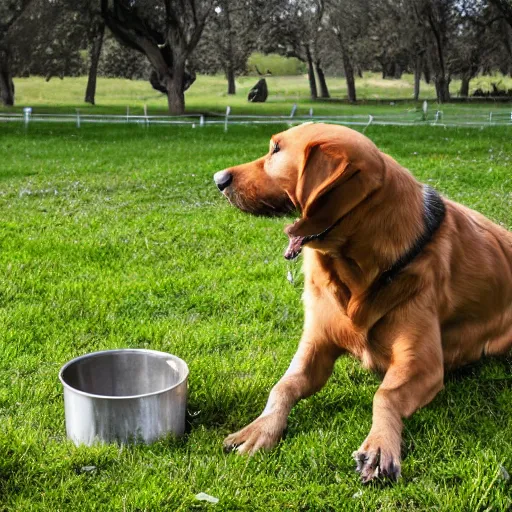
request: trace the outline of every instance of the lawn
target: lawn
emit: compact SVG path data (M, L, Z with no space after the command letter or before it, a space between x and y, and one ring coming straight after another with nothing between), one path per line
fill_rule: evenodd
M257 157L267 150L273 127L244 127L224 133L221 127L198 128L117 126L85 126L31 125L26 133L20 126L0 125L0 509L8 511L169 510L305 510L434 510L454 511L505 510L512 506L512 487L503 470L512 472L512 362L491 359L447 377L445 388L432 403L405 422L403 477L396 486L360 485L351 457L370 429L372 397L380 381L351 358L341 358L330 381L320 393L300 403L291 414L287 437L274 452L247 458L222 453L222 438L259 415L270 389L287 368L302 330L301 279L292 286L286 279L288 264L281 256L288 241L281 230L291 219L254 218L231 208L215 188L211 177L216 170ZM103 446L77 448L66 440L62 392L57 371L67 360L90 351L122 347L150 348L174 353L189 363L189 433L179 440L167 439L150 446ZM366 134L411 171L449 197L474 208L512 230L511 130L506 128L466 129L370 127ZM197 501L194 496L201 491L219 498L217 506Z
M271 76L266 78L269 90L267 103L255 104L247 102L247 94L259 77L246 76L237 78L237 95L231 96L226 94L227 85L226 80L222 75L212 76L200 75L185 95L187 112L224 113L229 104L233 114L269 114L288 115L295 103L298 107L297 114L307 115L310 109L321 115L344 115L357 113L374 114L382 112L401 112L407 109L414 109L418 106L413 101L413 75L405 75L399 80L383 80L378 73L365 73L363 78L356 78L357 94L364 104L356 106L333 101L310 101L307 76ZM16 106L12 110L19 113L24 106L32 106L35 112L74 112L78 107L82 113L126 113L128 106L131 114L142 114L145 104L150 115L167 113L167 98L154 90L147 81L99 78L97 87L96 106L83 103L87 77L67 78L63 80L54 77L49 83L41 77L15 78L16 94ZM475 78L471 83L471 92L478 87L488 90L493 82L512 89L512 79L499 75ZM333 100L346 99L346 84L343 77L327 77ZM435 87L422 82L420 100L426 99L435 105ZM504 109L510 112L510 105L479 103L487 112L491 109ZM451 84L452 95L456 96L460 83L454 79ZM443 105L444 110L461 109L460 105ZM410 99L407 103L395 102L396 99ZM371 104L365 104L369 99ZM383 103L371 102L377 100Z

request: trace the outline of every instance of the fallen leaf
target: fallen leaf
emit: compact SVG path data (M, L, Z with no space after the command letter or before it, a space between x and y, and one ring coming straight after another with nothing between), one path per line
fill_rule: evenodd
M196 498L197 499L201 501L206 501L214 504L218 503L219 499L215 497L202 492L200 492L195 496Z

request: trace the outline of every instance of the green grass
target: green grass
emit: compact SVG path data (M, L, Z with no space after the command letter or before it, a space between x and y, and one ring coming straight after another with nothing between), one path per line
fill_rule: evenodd
M385 112L401 113L405 110L416 109L417 105L413 103L413 75L406 75L400 80L383 80L377 73L366 73L362 79L356 78L358 97L362 100L391 100L382 104L351 105L329 101L310 101L307 76L268 76L269 98L264 104L255 104L247 102L247 93L259 78L254 76L238 77L237 82L237 94L233 96L226 95L227 83L223 76L209 76L199 75L196 81L186 93L186 107L188 112L209 112L224 113L228 104L232 109L232 114L271 114L288 115L294 104L298 105L297 114L307 115L311 107L316 115L374 114ZM24 106L32 106L35 112L74 112L77 107L83 113L125 113L128 105L131 114L142 114L145 104L150 114L165 114L167 110L167 101L164 95L154 90L147 81L98 78L96 106L83 103L87 77L58 79L54 78L48 83L41 77L15 78L16 94L16 106L10 110L20 113ZM471 82L472 88L481 87L488 90L491 82L500 82L512 89L512 79L499 75L495 77L478 77ZM346 98L346 84L344 78L328 77L328 83L333 100ZM427 99L434 104L435 92L433 85L422 84L421 100ZM500 109L510 110L510 105L479 104L485 111ZM410 98L412 102L393 104L392 100ZM443 105L443 110L461 109L459 105ZM454 95L460 86L455 79L451 84Z
M301 282L293 286L286 281L287 264L281 256L287 241L281 229L290 219L253 218L230 207L212 184L213 171L257 157L267 150L272 127L248 127L224 133L221 128L142 128L134 126L71 127L34 125L25 133L19 126L0 125L0 509L8 511L167 510L369 510L435 510L454 511L505 510L512 505L512 485L501 477L501 465L512 473L512 394L510 361L490 360L446 378L446 387L431 404L405 422L403 477L395 487L361 486L351 456L370 429L372 397L380 381L351 358L340 359L327 386L319 394L300 403L291 414L287 438L275 451L248 459L222 453L222 437L258 416L270 389L285 370L295 350L302 329ZM167 351L184 358L190 366L190 432L180 440L167 439L150 446L75 448L65 437L62 390L57 377L60 366L71 358L95 350L132 346ZM512 228L511 130L502 128L480 130L370 127L366 133L384 150L449 197L481 211L495 221ZM220 498L216 506L197 501L194 496L201 491Z

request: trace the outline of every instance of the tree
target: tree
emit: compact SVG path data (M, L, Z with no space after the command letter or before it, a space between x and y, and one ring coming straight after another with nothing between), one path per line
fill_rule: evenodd
M288 57L295 57L307 64L310 95L312 99L318 98L318 91L315 74L315 66L321 85L321 90L328 98L328 91L322 67L319 38L320 39L325 5L323 0L297 0L293 2L279 0L273 3L273 12L269 15L268 28L260 49L267 53L275 52Z
M504 20L512 27L512 0L489 0L490 3L495 6L498 11L502 14Z
M43 76L48 80L55 76L76 76L84 73L84 64L80 52L85 44L85 35L87 20L77 16L74 8L70 8L69 0L34 0L24 14L13 26L10 31L10 36L12 52L12 65L14 73L19 76L28 76L32 74Z
M258 39L258 34L262 27L266 10L265 2L261 0L216 0L214 8L205 28L202 39L198 46L198 53L207 54L214 68L223 70L228 82L228 94L236 94L235 76L246 71L247 59L256 48Z
M355 78L354 73L357 50L368 33L369 15L369 5L368 0L361 0L357 1L349 0L337 0L329 4L327 19L326 23L334 35L340 50L347 87L347 94L350 102L356 102L356 97Z
M459 94L464 97L469 95L469 82L477 73L483 69L486 61L492 62L491 55L496 54L501 43L499 34L503 33L501 29L495 30L495 22L499 20L493 13L489 2L476 2L472 0L412 0L416 7L418 23L425 27L427 56L429 64L433 72L437 98L440 103L449 101L450 97L449 86L452 75L458 75L461 79L461 87Z
M411 26L409 18L409 12L405 7L402 0L374 0L370 6L369 15L369 34L371 34L363 44L368 46L368 51L378 64L383 78L400 78L402 74L407 68L410 61L410 42ZM388 29L393 26L393 30Z
M469 81L474 78L481 69L483 63L491 52L495 51L499 45L490 28L494 20L487 4L468 0L462 0L457 7L456 22L457 28L452 35L452 41L449 58L449 66L452 72L460 76L461 86L458 96L469 97Z
M9 106L14 105L14 85L12 77L11 62L12 55L10 32L15 24L28 8L34 0L8 0L0 5L0 100L4 105Z
M501 55L499 51L493 52L491 60L493 64L504 73L509 73L512 77L512 66L511 62L512 58L512 2L509 0L488 0L492 12L495 17L495 21L493 27L493 33L498 35L502 48L506 53L503 59L499 57L496 59L497 55Z
M215 20L223 20L217 24L219 30L215 31L220 37L221 33L224 37L216 38L226 76L228 83L228 94L236 94L235 73L235 68L234 35L234 29L232 20L234 12L232 12L233 2L229 0L219 0L219 4L215 10L216 14Z
M87 13L89 18L91 19L90 28L88 31L89 57L89 67L88 78L84 101L93 105L95 104L96 85L98 69L103 43L105 30L105 23L99 12L93 12L89 9Z
M414 91L413 96L415 101L419 100L421 76L427 64L426 55L426 41L425 30L419 19L414 1L404 0L376 0L371 4L370 14L371 20L370 29L374 43L372 51L380 65L384 78L400 78L404 71L414 71ZM395 30L388 30L391 25Z
M148 81L152 69L150 64L145 55L121 44L106 30L98 67L98 76L126 78L131 80L136 79Z
M64 77L82 74L85 70L81 51L92 40L88 35L96 31L99 9L99 0L11 0L11 6L7 5L7 11L11 17L2 14L3 3L0 9L1 20L7 18L10 25L7 31L3 28L1 34L7 34L9 71L19 76L26 76L33 74L44 76L48 82L54 76ZM90 77L94 76L94 81L89 80L87 95L94 103L95 80L98 54L92 60ZM99 53L101 45L94 44L92 53ZM2 59L4 66L6 59Z
M451 75L447 59L449 48L449 36L455 25L454 21L456 12L455 0L416 0L417 18L419 25L426 28L427 44L429 63L434 72L434 81L438 103L448 102L450 98L449 85L451 81Z
M375 0L370 11L372 20L371 29L378 44L381 54L379 59L384 75L399 78L404 70L412 71L414 75L414 88L413 97L415 101L419 101L421 78L423 74L426 82L430 83L431 71L429 53L429 29L424 12L425 0ZM389 25L396 28L392 31L388 30Z
M154 70L152 84L167 94L169 112L173 114L183 114L185 109L184 92L195 80L195 73L186 70L187 60L198 43L213 5L213 0L101 0L101 12L106 25L121 43L146 55Z
M323 61L326 54L325 48L329 43L329 36L324 24L325 2L318 2L316 11L312 20L313 25L312 30L312 42L314 65L320 91L320 97L325 99L330 98L330 96L325 76Z

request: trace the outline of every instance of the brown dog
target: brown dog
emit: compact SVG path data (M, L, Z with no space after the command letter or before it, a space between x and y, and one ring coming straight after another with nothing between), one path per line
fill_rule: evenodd
M245 211L256 214L275 214L298 210L302 217L285 230L291 240L284 256L291 259L303 251L305 325L298 350L285 374L272 390L263 413L245 428L227 437L225 447L249 454L276 446L286 427L288 414L297 401L320 390L329 378L336 360L341 354L348 353L358 357L365 366L385 375L373 401L373 423L368 436L354 456L364 483L378 477L399 478L402 420L431 401L443 386L444 371L475 361L483 355L504 355L512 346L512 234L470 209L440 197L434 190L419 183L410 173L361 134L345 127L321 124L308 124L295 127L272 137L269 153L256 161L218 172L214 177L216 184L232 204Z

